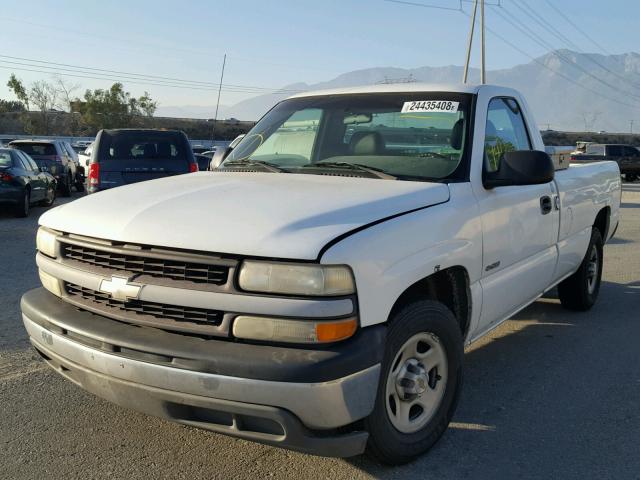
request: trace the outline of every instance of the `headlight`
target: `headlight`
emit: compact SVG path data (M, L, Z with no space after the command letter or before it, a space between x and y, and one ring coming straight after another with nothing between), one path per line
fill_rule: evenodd
M317 265L274 263L255 261L245 261L240 269L239 280L240 288L247 291L299 295L324 296L336 296L353 294L355 290L354 281L351 271L348 267L339 265Z
M57 257L57 233L40 226L37 232L36 242L37 250L46 255L52 257Z
M233 326L234 337L253 340L298 343L326 343L339 341L351 337L357 329L357 322L356 318L326 321L298 320L248 316L243 315L235 318Z

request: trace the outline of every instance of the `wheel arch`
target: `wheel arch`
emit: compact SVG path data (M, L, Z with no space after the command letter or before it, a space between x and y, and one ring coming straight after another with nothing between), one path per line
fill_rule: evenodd
M594 221L593 226L599 230L602 236L604 243L607 240L610 226L610 218L611 210L609 206L606 206L601 209L596 216Z
M452 266L434 273L417 281L405 289L395 301L389 315L388 321L392 321L395 314L402 308L407 305L420 300L433 300L443 303L453 314L457 320L463 336L467 335L470 326L472 306L469 276L467 269L462 266Z

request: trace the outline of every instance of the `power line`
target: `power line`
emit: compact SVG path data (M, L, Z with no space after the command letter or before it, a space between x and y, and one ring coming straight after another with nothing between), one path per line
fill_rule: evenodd
M558 71L553 69L526 52L486 25L486 30L512 48L542 67L550 71L571 83L575 85L610 101L632 108L640 108L640 107L626 103L609 96L605 95L598 91L581 84L569 77ZM470 15L463 11L462 13L466 16Z
M609 68L594 58L589 54L585 53L581 48L569 39L562 33L556 29L553 25L539 14L523 0L513 0L513 4L521 11L561 41L567 44L571 48L583 54L584 57L604 70L620 79L634 88L640 89L640 86L631 81L622 75Z
M588 87L578 82L559 71L552 68L547 65L520 48L492 29L487 26L486 30L512 48L542 67L548 70L567 81L579 87L596 95L618 104L631 108L640 108L640 106L630 104L604 94L599 91ZM398 0L383 0L383 1L427 8L434 8L433 6L426 4L410 2L406 2ZM460 8L459 12L468 17L471 15ZM500 4L487 4L496 7L503 6ZM577 65L574 63L569 61L570 64ZM617 87L613 87L614 89L618 91ZM554 50L551 45L551 50ZM526 25L524 28L527 29Z
M520 20L512 14L506 10L504 10L507 14L511 14L511 18L496 9L493 11L498 14L503 20L509 23L539 45L546 49L550 50L550 53L565 63L579 70L589 77L606 86L617 93L636 98L640 100L640 96L627 91L622 90L618 87L599 77L598 77L582 66L556 50L553 45L544 40Z
M588 40L604 53L608 55L612 55L610 53L577 25L566 15L548 0L544 1L559 15L569 24L572 26Z
M128 72L123 71L102 69L77 65L39 60L5 55L0 55L0 59L5 58L24 61L32 63L43 64L41 65L32 65L4 60L0 60L5 63L42 68L54 68L45 65L53 65L57 69L64 71L73 72L77 71L84 74L98 74L112 77L115 76L126 78L149 80L155 82L164 82L176 84L181 84L201 86L217 88L219 83L184 79ZM293 91L298 92L301 90L282 89L242 85L228 84L229 87L236 87L248 90L265 91ZM71 70L61 67L71 67Z
M34 68L27 68L19 66L5 66L0 64L1 69L33 72L77 78L81 78L98 80L116 82L120 82L124 79L118 77L112 76L83 75L79 73L67 73L57 70L41 70ZM205 91L218 91L213 87L202 87L170 84L166 83L156 83L148 81L129 80L123 80L128 83L149 86L154 86ZM243 89L231 86L223 86L223 90L232 93L238 93L265 94L270 93L274 94L281 93L285 93L279 90L267 91L259 91ZM292 91L286 93L291 93Z

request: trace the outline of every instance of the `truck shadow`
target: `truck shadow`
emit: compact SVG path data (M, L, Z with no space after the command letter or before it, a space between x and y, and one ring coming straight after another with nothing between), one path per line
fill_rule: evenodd
M512 478L526 476L541 478L588 478L601 469L613 478L625 477L640 465L631 445L637 445L640 422L635 401L640 393L640 363L636 341L640 332L640 317L635 310L640 303L640 280L627 284L603 282L598 303L588 312L571 312L562 308L552 293L525 309L484 339L471 346L465 356L465 384L459 406L450 427L438 444L427 454L407 466L391 468L376 463L363 456L346 460L354 466L379 478L398 478L420 471L434 478ZM633 466L626 463L629 458L636 458ZM623 428L622 419L626 419L628 428Z

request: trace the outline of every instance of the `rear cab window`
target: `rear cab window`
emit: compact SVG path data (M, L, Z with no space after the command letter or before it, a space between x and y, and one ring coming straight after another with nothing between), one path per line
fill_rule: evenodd
M20 142L18 143L13 143L11 146L22 151L31 156L53 156L58 155L54 144L50 143L40 142Z
M193 161L190 146L187 139L181 132L145 131L126 130L120 131L112 131L104 130L100 138L97 160L100 163L106 162L118 164L125 168L142 163L147 164L151 162L161 164L166 167L169 163L178 168L188 170L189 164Z

